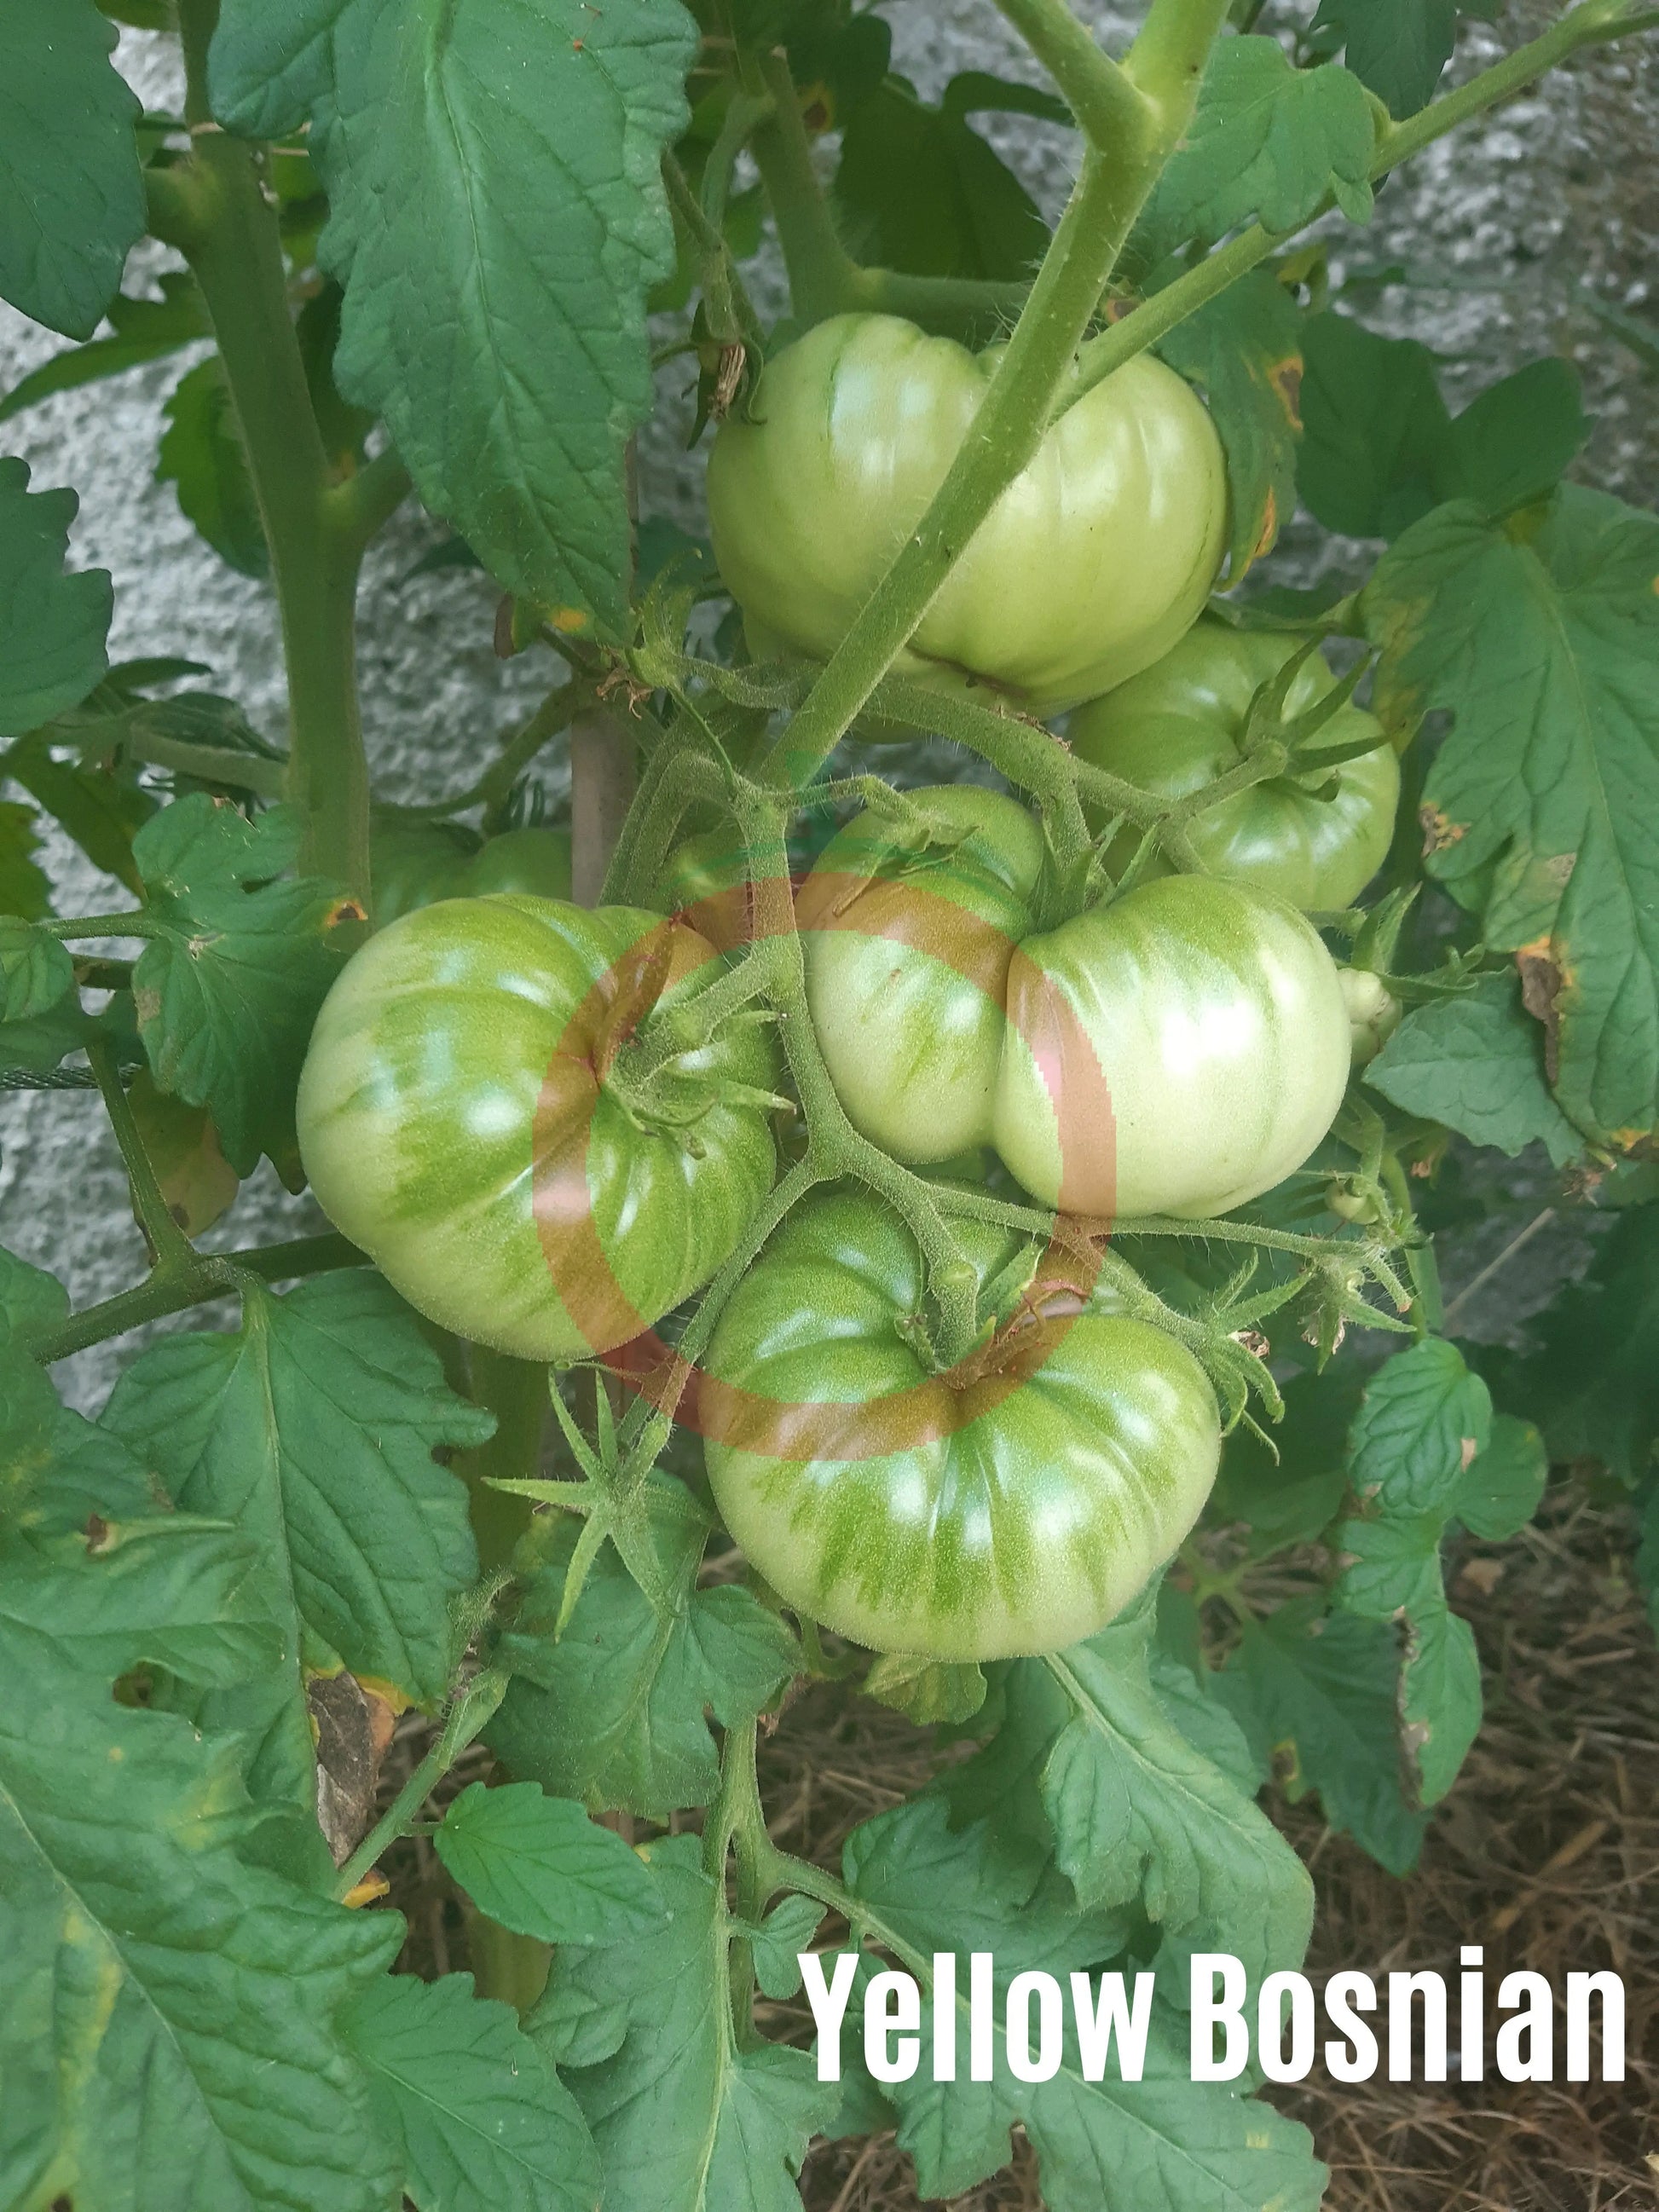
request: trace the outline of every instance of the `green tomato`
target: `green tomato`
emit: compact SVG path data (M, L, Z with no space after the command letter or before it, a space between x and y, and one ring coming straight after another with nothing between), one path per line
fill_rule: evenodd
M645 1098L625 1095L615 1053L660 996L667 1004L711 981L719 956L692 931L633 908L587 909L532 897L498 895L425 907L376 933L353 957L323 1004L301 1077L297 1109L301 1157L319 1203L419 1312L459 1334L526 1359L577 1359L635 1337L707 1280L735 1247L773 1181L775 1158L763 1093L776 1085L775 1047L759 1025L737 1024L672 1064L665 1082Z
M1399 1026L1404 1012L1401 1002L1376 974L1366 969L1344 967L1338 972L1349 1019L1352 1065L1362 1067L1375 1057Z
M1301 1165L1332 1125L1351 1065L1348 1018L1335 963L1306 920L1285 902L1247 886L1197 875L1156 879L1042 933L1035 926L1044 855L1036 823L1012 799L963 786L909 793L939 824L933 844L903 843L886 821L862 814L830 842L799 896L810 1005L829 1074L854 1127L902 1162L921 1166L988 1143L1029 1193L1066 1211L1113 1217L1221 1213L1265 1191Z
M485 842L477 831L453 823L426 820L388 809L377 811L371 829L371 902L374 924L379 928L410 912L447 898L479 896L491 891L520 892L550 898L568 898L571 884L571 839L566 829L528 827L510 830Z
M814 1620L866 1646L963 1662L1058 1650L1099 1630L1135 1595L1193 1526L1216 1474L1221 1437L1216 1401L1202 1367L1174 1338L1116 1310L1097 1291L1079 1312L1077 1294L1045 1280L1054 1261L1000 1232L969 1224L963 1241L999 1333L955 1371L937 1372L916 1325L926 1307L926 1271L909 1230L878 1199L840 1189L808 1200L787 1218L728 1301L708 1349L703 1402L708 1475L726 1528L780 1595Z
M1375 718L1351 703L1337 710L1312 741L1317 750L1375 738L1374 750L1331 767L1285 775L1256 785L1199 813L1188 826L1200 860L1211 872L1274 891L1307 912L1349 907L1383 862L1391 841L1400 790L1399 763ZM1216 620L1202 620L1154 665L1074 714L1067 739L1079 757L1162 797L1185 797L1238 764L1252 697L1293 656L1297 641L1281 635L1235 630ZM1335 679L1321 655L1314 653L1291 684L1284 710L1287 721L1307 711L1334 688ZM1137 847L1138 833L1127 832L1114 842L1108 861L1121 872Z
M1212 422L1189 386L1150 355L1139 356L1066 410L963 550L896 665L939 670L995 686L1036 711L1056 709L1122 682L1165 653L1203 608L1224 548L1227 499L1224 461ZM929 504L970 431L1002 349L975 355L892 316L851 313L822 322L767 363L746 418L727 416L711 453L708 493L714 546L723 580L760 634L818 659L830 656Z

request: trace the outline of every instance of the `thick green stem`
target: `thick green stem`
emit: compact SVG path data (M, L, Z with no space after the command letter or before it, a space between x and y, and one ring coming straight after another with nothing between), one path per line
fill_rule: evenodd
M572 723L570 729L573 897L577 904L593 906L599 902L610 863L628 817L635 787L635 744L632 734L614 714L598 709Z
M368 778L356 684L355 592L366 529L397 483L397 465L371 465L369 494L337 494L308 389L292 316L276 210L262 185L264 150L220 131L207 112L205 58L218 14L218 0L180 0L193 150L187 168L167 173L151 203L153 228L185 253L199 283L213 323L270 554L288 675L291 736L288 791L305 818L301 866L327 876L366 902L368 891Z
M122 748L132 759L234 790L246 791L273 802L285 795L288 771L283 761L225 747L211 746L158 734L137 734L126 730L121 738Z
M167 1203L123 1086L112 1045L100 1036L89 1042L87 1054L123 1158L130 1184L134 1216L143 1233L154 1267L179 1271L193 1263L196 1250Z
M1065 0L995 0L1000 9L1052 76L1085 137L1097 150L1109 153L1126 134L1136 134L1144 121L1143 94L1128 74L1104 52Z
M962 551L997 499L1036 454L1048 416L1145 191L1130 186L1121 165L1087 155L1076 190L964 444L933 502L865 605L771 757L773 773L801 788L853 721L908 641Z
M1158 107L1164 120L1167 147L1171 149L1191 118L1206 61L1228 15L1229 0L1153 0L1126 62L1125 72L1135 87Z
M466 1931L476 1996L510 2003L521 2015L538 2002L544 1990L553 1954L552 1945L503 1928L478 1910L469 1899L462 1897L461 1908Z
M721 344L739 341L758 353L763 350L763 333L760 321L739 276L723 231L725 191L711 196L708 189L717 175L716 159L734 117L743 116L745 134L765 106L736 96L705 176L705 198L698 200L672 150L663 155L663 173L671 202L690 234L696 251L708 330ZM709 210L708 197L715 198L716 209Z
M220 1255L192 1253L188 1263L161 1265L144 1283L82 1311L30 1344L32 1357L46 1365L167 1315L236 1293L240 1277L252 1276L265 1283L277 1283L368 1263L364 1255L343 1237L331 1233Z
M413 484L408 471L394 451L388 447L369 460L363 467L331 489L325 495L326 514L332 526L343 538L362 548L368 546L410 494Z
M781 52L763 58L760 70L771 101L771 112L752 134L751 148L769 199L785 259L795 316L804 325L817 322L854 305L854 264L842 245L815 171L811 147L787 64Z
M832 750L909 638L959 556L1003 491L1033 459L1130 228L1193 111L1203 60L1224 15L1226 0L1157 0L1124 68L1144 97L1116 102L1112 152L1087 151L1074 191L968 437L931 505L870 597L771 757L772 772L799 787Z
M1437 1260L1431 1245L1426 1243L1407 1246L1405 1258L1413 1291L1409 1316L1419 1336L1438 1333L1445 1325L1445 1310ZM1407 1175L1396 1154L1386 1151L1381 1164L1381 1179L1393 1201L1400 1219L1408 1225L1415 1223L1414 1209Z
M506 1565L531 1518L531 1506L526 1499L489 1486L494 1479L532 1479L539 1474L542 1442L550 1409L549 1369L544 1364L520 1360L475 1344L469 1347L470 1396L496 1416L495 1433L483 1444L458 1455L456 1469L469 1486L471 1517L483 1570Z
M1383 135L1370 167L1372 180L1380 179L1432 143L1483 112L1523 92L1536 78L1574 53L1648 27L1644 20L1622 17L1596 0L1585 0L1544 33ZM1073 404L1090 389L1158 340L1274 252L1293 233L1272 233L1257 222L1080 349L1078 379L1061 395L1060 410ZM1137 50L1153 27L1150 18Z

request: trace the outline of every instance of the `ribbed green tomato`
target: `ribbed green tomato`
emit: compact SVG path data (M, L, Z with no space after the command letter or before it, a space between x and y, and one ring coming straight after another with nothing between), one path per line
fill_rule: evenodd
M890 822L866 812L827 847L798 899L813 1025L837 1094L856 1127L896 1158L921 1166L988 1142L1027 1191L1066 1211L1113 1217L1221 1213L1272 1187L1300 1165L1328 1131L1342 1098L1350 1064L1349 1023L1335 964L1307 921L1285 902L1246 886L1196 875L1153 880L1042 933L1035 927L1044 855L1036 823L1014 799L965 786L908 793L938 823L934 843L902 845Z
M1053 1255L974 1224L963 1238L999 1329L990 1344L953 1371L937 1373L916 1326L926 1308L926 1271L908 1229L878 1199L838 1190L806 1201L785 1220L726 1306L708 1353L702 1400L708 1474L726 1527L778 1594L813 1619L866 1646L957 1662L1058 1650L1097 1631L1137 1594L1194 1523L1217 1471L1221 1434L1214 1394L1197 1359L1171 1337L1116 1310L1097 1292L1083 1308Z
M704 1283L734 1248L773 1180L775 1156L762 1093L776 1084L774 1047L758 1025L740 1024L673 1063L658 1090L623 1100L616 1052L654 1005L708 983L719 955L690 929L632 908L588 909L526 896L497 895L424 907L377 933L353 957L323 1004L301 1080L297 1118L303 1164L321 1206L421 1313L461 1335L528 1359L577 1358L629 1340Z
M380 927L409 912L447 898L479 896L495 891L524 893L546 898L568 899L571 887L571 842L568 829L528 826L507 831L485 842L476 831L454 823L430 821L382 809L374 817L371 833L371 902L374 924Z
M1187 629L1205 603L1224 548L1227 498L1224 457L1211 419L1188 385L1150 355L1141 355L1088 392L1062 415L963 550L897 665L939 666L995 686L1040 712L1092 696L1151 665ZM797 651L827 658L923 514L968 435L1001 354L996 348L978 356L892 316L851 313L823 321L766 364L747 416L728 416L715 441L708 476L710 523L720 572L748 618Z
M1312 740L1316 750L1375 738L1374 750L1328 768L1313 768L1257 784L1199 813L1188 827L1194 848L1210 872L1276 893L1306 912L1348 908L1387 858L1401 790L1397 757L1374 717L1350 703L1336 711ZM1280 672L1298 647L1293 637L1237 630L1213 619L1201 620L1154 665L1076 712L1067 738L1078 757L1163 797L1185 797L1238 764L1252 698ZM1316 652L1291 680L1283 711L1286 721L1305 713L1334 689L1336 679ZM1112 848L1120 865L1126 865L1139 840L1128 832Z

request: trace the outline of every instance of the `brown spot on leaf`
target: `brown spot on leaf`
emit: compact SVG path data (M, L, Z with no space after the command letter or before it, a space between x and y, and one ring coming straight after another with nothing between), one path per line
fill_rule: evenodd
M495 617L493 640L495 654L498 659L506 659L514 657L519 649L514 635L514 605L512 594L507 594L499 601Z
M1270 365L1267 371L1268 380L1279 399L1292 429L1299 434L1304 428L1299 405L1304 362L1300 354L1294 354Z
M96 1556L107 1547L110 1534L109 1523L100 1515L94 1513L88 1516L85 1532L87 1550L89 1555Z
M331 907L325 917L324 926L325 932L345 923L363 922L368 919L367 909L361 902L351 896L345 896Z
M1515 958L1521 981L1522 1001L1527 1012L1542 1024L1545 1033L1545 1065L1547 1079L1553 1085L1559 1073L1559 999L1570 981L1570 970L1556 957L1553 939L1547 934L1516 950Z
M1424 854L1425 858L1437 852L1449 849L1468 835L1467 825L1452 823L1444 813L1431 805L1425 805L1419 808L1419 817L1424 833Z
M1478 1447L1475 1438L1466 1437L1460 1439L1460 1469L1466 1472L1478 1454Z
M369 1826L374 1814L380 1761L391 1740L392 1716L386 1702L368 1692L349 1672L313 1678L307 1686L307 1698L317 1746L318 1820L337 1866L343 1863Z

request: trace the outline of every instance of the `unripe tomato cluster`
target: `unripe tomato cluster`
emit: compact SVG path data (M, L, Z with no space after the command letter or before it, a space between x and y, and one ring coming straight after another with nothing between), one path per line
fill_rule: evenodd
M853 1131L921 1176L978 1178L1099 1238L1128 1220L1225 1213L1294 1174L1327 1134L1376 1010L1337 968L1308 915L1350 907L1388 851L1400 783L1395 755L1315 653L1285 678L1296 642L1204 617L1226 538L1226 471L1211 419L1184 382L1144 356L1069 406L956 562L903 656L929 680L985 688L1030 714L1068 710L1077 756L1148 793L1181 800L1227 773L1255 739L1253 706L1279 681L1283 725L1316 724L1319 747L1188 819L1197 874L1144 865L1116 891L1136 845L1103 818L1091 888L1057 867L1036 817L1016 797L962 784L915 793L848 820L799 885L795 903L816 1051ZM753 1011L703 1040L685 1011L749 930L744 861L702 835L671 860L659 913L570 906L563 880L488 879L496 848L431 830L424 889L408 827L375 852L377 933L349 963L320 1015L301 1089L301 1150L320 1203L421 1311L457 1334L527 1358L563 1363L609 1352L653 1329L742 1245L775 1179L781 1054ZM1200 1358L1065 1255L1089 1248L949 1213L980 1334L966 1349L939 1341L933 1274L905 1218L866 1188L832 1185L788 1212L721 1309L696 1398L711 1488L729 1529L781 1598L816 1620L870 1647L963 1662L1060 1648L1103 1626L1181 1542L1213 1482L1221 1438L1216 1397ZM976 356L887 316L825 321L769 362L745 417L722 425L708 479L714 546L756 655L831 655L945 478L997 370L997 351ZM568 870L568 845L515 856Z

